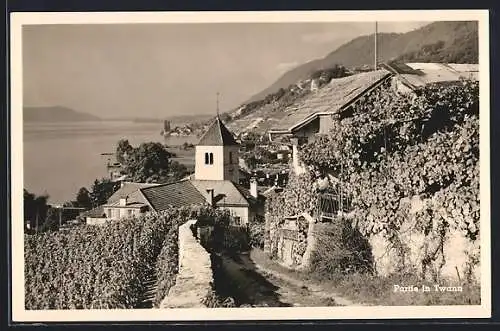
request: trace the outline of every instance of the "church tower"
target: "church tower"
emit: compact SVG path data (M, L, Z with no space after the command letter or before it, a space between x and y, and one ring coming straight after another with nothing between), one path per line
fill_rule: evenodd
M222 122L218 114L217 117L207 131L201 138L199 142L196 146L195 157L195 180L229 180L239 184L239 145L234 138L233 135Z

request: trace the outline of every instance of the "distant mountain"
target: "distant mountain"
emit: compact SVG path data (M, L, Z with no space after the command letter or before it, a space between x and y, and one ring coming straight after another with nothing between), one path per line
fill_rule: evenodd
M23 121L28 122L66 122L89 121L98 121L101 119L98 117L90 114L79 112L69 108L61 106L54 106L50 107L23 107Z
M133 117L132 116L126 117L123 116L119 117L109 117L101 119L104 121L123 121L139 123L162 123L166 120L169 120L171 123L179 125L189 123L202 122L214 117L214 114L193 114L191 115L181 115L167 116L164 118Z
M136 117L126 117L120 116L122 117L109 117L103 118L100 120L105 121L120 121L127 122L146 123L159 123L163 122L163 120L156 118Z
M405 33L379 33L377 38L378 42L378 62L383 62L394 59L401 59L408 62L437 62L460 63L478 63L478 22L435 22L421 28ZM286 88L290 85L307 78L315 71L332 67L337 64L349 67L359 67L366 65L373 67L374 55L374 34L358 37L340 47L323 58L311 61L297 67L287 72L272 85L250 98L246 103L263 99L268 95L276 92L281 88Z

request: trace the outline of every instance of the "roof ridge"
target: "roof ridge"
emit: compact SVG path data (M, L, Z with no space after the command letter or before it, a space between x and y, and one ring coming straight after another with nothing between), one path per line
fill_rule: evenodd
M171 185L181 182L185 181L189 181L189 179L184 178L173 182L167 183L159 183L155 185L150 186L146 187L139 188L140 191L147 189L155 188L160 187Z
M199 143L203 141L209 132L214 123L213 121L208 128L203 134L200 138Z
M222 130L222 126L220 126L224 123L222 123L220 118L218 114L217 113L217 117L216 119L218 126L218 131L220 138L221 141L224 142L223 137Z
M247 189L238 183L236 183L232 181L230 181L235 187L237 190L249 204L250 200L250 199L246 197L246 195L240 190L244 189L247 190ZM255 199L252 195L251 199Z
M200 146L221 146L238 145L233 134L224 124L220 118L221 117L216 117L214 121L210 125L206 131L202 136L199 141L197 145Z

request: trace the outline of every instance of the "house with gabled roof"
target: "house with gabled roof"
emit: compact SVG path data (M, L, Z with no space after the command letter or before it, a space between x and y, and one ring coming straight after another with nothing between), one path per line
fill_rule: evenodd
M195 174L184 179L173 183L159 184L152 184L124 182L120 188L110 197L105 205L99 207L99 212L102 212L100 224L103 220L114 220L141 215L147 212L160 212L171 207L177 207L208 204L216 208L223 208L229 210L232 215L236 225L246 225L253 220L260 217L264 217L264 203L265 197L258 192L256 180L251 180L249 189L239 184L240 169L239 164L239 145L232 134L223 123L218 115L196 146L195 157Z
M433 63L405 63L394 61L382 64L382 67L389 71L393 74L393 86L398 92L405 93L411 93L419 88L429 84L453 84L458 82L463 79L475 80L479 80L479 64Z
M283 111L288 114L272 125L268 132L271 141L280 136L290 136L307 139L318 133L327 133L333 126L337 117L360 99L363 95L376 88L388 80L392 74L388 71L384 69L333 79L326 85L320 89L315 93L310 94L298 102L288 107Z
M352 113L352 107L371 91L382 86L390 88L395 92L404 93L411 93L421 87L431 84L454 84L463 79L478 80L478 64L419 63L411 63L390 62L381 64L381 69L357 74L341 78L333 79L326 85L283 110L287 115L278 120L274 119L267 130L270 140L276 140L284 136L291 138L293 148L292 155L292 163L296 174L305 171L298 157L298 146L312 140L318 134L325 134L335 128L342 118Z

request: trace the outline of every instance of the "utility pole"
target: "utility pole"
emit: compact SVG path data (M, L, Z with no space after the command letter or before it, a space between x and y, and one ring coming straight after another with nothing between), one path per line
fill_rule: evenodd
M38 232L38 225L39 211L37 206L36 218L36 222L35 227L36 230L34 231Z
M343 198L342 189L343 185L342 184L343 166L343 162L341 159L341 165L340 163L341 168L340 173L340 182L339 191L340 199L339 210L340 214L342 220L343 217Z
M375 26L374 43L374 70L377 70L377 58L378 60L377 51L378 53L377 47L377 43L378 27L378 23L379 22L375 21Z

